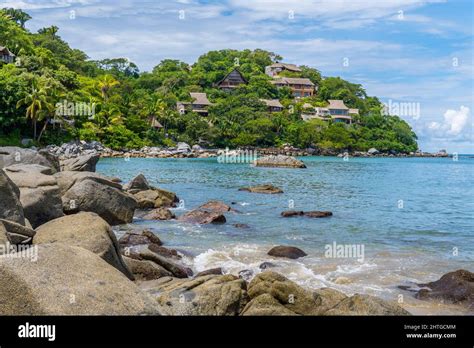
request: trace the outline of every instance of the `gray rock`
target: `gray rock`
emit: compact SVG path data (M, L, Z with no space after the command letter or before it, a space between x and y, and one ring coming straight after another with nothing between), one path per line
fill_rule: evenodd
M302 257L307 256L307 254L299 248L291 246L274 246L268 253L268 255L278 257L283 257L292 259L296 259Z
M132 258L124 256L123 259L128 267L131 271L136 280L149 280L158 279L167 276L172 276L172 273L155 263L151 261L145 260L139 260Z
M259 185L247 187L240 188L239 191L246 191L254 193L272 194L276 194L283 193L283 190L270 184L267 184L263 185Z
M0 219L0 225L2 225L6 231L12 244L23 244L30 243L35 234L35 232L32 228L19 224L15 222L3 219Z
M90 179L85 179L74 184L62 197L62 203L63 209L66 214L73 214L80 211L93 212L99 215L111 225L118 225L132 222L134 213L137 206L136 200L130 195L114 187L109 186Z
M209 223L216 224L225 223L226 219L224 215L220 213L197 209L195 209L186 213L177 218L180 221L191 223L204 224L211 224Z
M302 161L290 156L280 155L272 155L259 158L254 162L257 167L272 167L293 168L306 168L306 165Z
M0 203L1 201L0 210L0 217L5 219L17 222L23 225L25 224L25 220L23 208L20 201L20 191L19 189L10 178L6 175L4 171L0 169Z
M143 174L139 174L128 183L124 188L126 190L136 190L140 191L151 190L152 188L149 184L146 178Z
M182 266L160 255L149 250L142 250L139 254L143 259L151 261L159 265L167 270L172 273L174 277L181 278L188 278L189 274L189 270Z
M38 151L30 149L26 149L18 147L0 147L0 168L8 167L8 166L21 163L22 164L37 164L49 167L54 171L52 172L57 172L60 170L59 161L57 157L51 154L46 150L42 150Z
M67 159L60 162L61 171L77 171L96 172L96 165L100 158L100 154L90 154L88 155L84 155L73 158Z

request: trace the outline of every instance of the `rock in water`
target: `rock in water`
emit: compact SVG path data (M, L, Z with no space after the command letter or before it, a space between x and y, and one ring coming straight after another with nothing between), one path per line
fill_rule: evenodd
M65 214L72 214L80 211L93 212L99 215L111 225L118 225L132 222L134 213L137 206L136 200L130 195L114 187L108 186L89 179L86 179L74 184L62 197L62 204Z
M271 256L280 257L284 257L292 259L295 259L306 256L308 255L302 250L296 247L290 246L276 246L271 249L267 254Z
M23 165L19 171L18 168L5 168L5 172L13 182L19 188L20 194L20 201L23 208L24 214L34 228L51 220L63 216L62 205L60 194L60 190L55 177L51 175L47 175L43 174L39 171L37 166Z
M88 155L78 156L78 157L67 159L60 162L61 171L75 171L96 172L96 165L100 158L100 154L90 154Z
M272 194L276 194L283 193L283 190L270 184L264 184L266 185L261 185L246 187L240 188L239 191L246 191L254 193Z
M419 284L420 287L428 287L429 289L421 289L416 295L417 298L422 299L440 299L455 303L463 304L470 308L474 309L474 273L462 269L445 274L439 280L425 284Z
M136 192L148 190L151 190L152 188L143 174L139 174L128 183L124 188L124 189L129 191L134 190L136 190Z
M83 248L70 246L60 243L38 245L37 254L37 259L34 263L28 258L0 257L0 315L128 315L159 314L157 307L152 298L143 292L120 272L95 254Z
M205 315L222 316L226 315L234 316L239 314L248 302L248 297L246 289L246 282L233 275L206 275L189 280L170 278L162 278L156 281L146 282L139 286L156 297L160 312L167 315Z
M126 276L133 280L133 276L125 264L121 256L118 243L114 233L108 224L100 217L97 214L88 212L81 212L77 214L65 216L51 221L37 228L33 241L34 244L59 243L81 247L90 251L98 255L111 265L120 271Z
M259 158L254 162L257 167L272 167L293 168L306 168L306 165L302 161L290 156L280 155L269 155L271 156L266 156Z
M55 172L59 172L60 168L59 161L57 157L51 154L46 150L42 150L38 151L30 149L26 149L18 147L0 147L0 168L8 167L8 166L16 164L37 164L51 168Z
M333 213L329 211L310 211L306 212L302 211L289 210L287 211L283 211L281 214L282 217L306 216L308 217L315 218L319 218L328 217L333 215Z
M217 268L208 269L198 273L195 277L205 276L210 275L222 275L223 273L223 271L221 267L217 267Z
M359 315L363 316L370 315L383 315L385 316L390 315L401 316L410 315L410 313L399 306L395 303L388 302L373 296L356 294L355 295L344 299L326 312L323 315Z
M215 200L212 200L200 206L199 209L220 213L224 213L232 210L232 208L226 204L224 202Z
M196 209L186 213L177 218L180 221L201 224L207 224L212 223L214 224L225 223L226 219L224 215L220 213L207 211L198 209Z
M175 216L169 209L165 208L157 208L140 217L145 220L169 220L177 218Z
M179 278L188 278L189 275L192 275L186 267L181 266L165 257L162 256L149 250L144 250L139 253L139 256L143 259L151 261L155 263L172 273L173 276Z
M0 169L0 203L1 201L0 210L0 218L6 219L12 221L25 225L25 220L23 208L20 202L20 190L13 182L5 173L4 171Z

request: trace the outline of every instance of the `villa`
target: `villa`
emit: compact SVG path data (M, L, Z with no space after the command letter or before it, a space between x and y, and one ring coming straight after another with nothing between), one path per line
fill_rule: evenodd
M192 102L177 102L177 109L180 114L184 114L188 112L195 112L203 116L208 116L208 107L213 104L208 100L206 93L190 93L190 95L193 100Z
M279 77L270 82L279 88L283 87L287 87L291 89L294 97L309 97L314 95L315 89L315 85L310 79L306 78L297 78L283 77Z
M283 106L278 99L261 99L259 100L266 104L267 107L269 112L279 112L283 111L284 107Z
M220 81L216 84L218 88L219 88L226 91L230 91L243 84L247 84L248 82L240 72L240 71L235 68L229 73Z
M342 100L328 100L329 105L325 107L314 107L307 103L303 105L303 111L301 115L302 119L306 121L312 119L331 120L334 122L343 122L347 124L351 124L353 116L359 115L359 109L351 109L346 106Z
M277 75L283 71L296 72L301 72L302 70L295 65L293 64L289 64L277 62L273 64L265 67L265 72L268 76L273 77L277 76Z
M6 47L0 46L0 61L2 61L5 63L13 63L15 59L16 56L11 52Z

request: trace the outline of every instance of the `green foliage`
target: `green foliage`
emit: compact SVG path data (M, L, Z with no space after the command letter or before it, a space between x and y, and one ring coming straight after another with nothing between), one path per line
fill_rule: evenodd
M282 72L281 76L308 78L319 87L317 95L294 100L290 88L276 88L265 73L265 67L283 58L278 55L261 49L240 51L231 49L206 52L192 65L178 60L164 59L150 72L140 72L135 64L124 58L115 58L91 61L84 52L70 47L60 36L60 29L55 26L43 28L34 34L25 29L23 24L31 18L22 10L0 9L0 45L8 47L17 57L14 64L0 63L0 144L18 144L23 137L34 137L40 145L65 141L75 138L100 141L114 149L137 148L147 145L172 146L179 141L204 144L217 147L258 146L277 146L288 143L301 148L312 147L357 150L366 150L373 146L382 151L393 150L407 152L417 150L416 136L406 122L397 117L381 115L381 104L377 98L368 96L361 85L348 82L338 77L323 78L317 69L300 65L301 72ZM318 120L303 122L301 116L305 102L315 106L325 106L328 99L341 99L350 107L359 109L360 114L351 125ZM207 117L190 111L183 115L177 113L176 102L192 102L189 92L205 92L212 103ZM55 106L64 102L83 103L94 106L94 115L75 114L66 116L55 113ZM248 82L229 93L218 89L215 85L236 67ZM284 111L270 113L261 99L279 99L284 107ZM150 127L150 119L156 119L164 128L156 130ZM61 123L48 123L53 118Z

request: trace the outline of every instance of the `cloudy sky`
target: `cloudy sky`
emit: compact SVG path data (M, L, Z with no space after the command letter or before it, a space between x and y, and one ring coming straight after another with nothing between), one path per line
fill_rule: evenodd
M474 153L473 137L474 75L473 0L223 0L219 1L195 0L0 0L0 7L12 7L24 9L34 18L26 25L32 31L55 24L60 28L59 34L73 47L83 50L93 59L112 57L126 57L138 64L142 71L150 70L164 58L178 59L191 63L200 55L210 50L229 48L262 48L281 54L286 62L309 65L320 70L324 76L339 76L364 86L369 95L375 95L390 106L391 113L397 113L412 125L419 137L420 148L428 152L445 148L450 152Z

